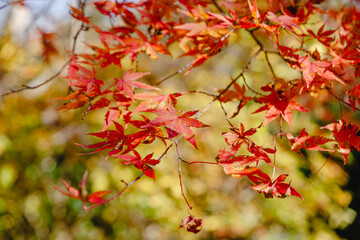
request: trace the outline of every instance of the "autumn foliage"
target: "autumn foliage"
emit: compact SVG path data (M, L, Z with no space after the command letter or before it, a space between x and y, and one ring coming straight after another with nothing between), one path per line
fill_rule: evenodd
M63 181L66 190L57 185L58 190L69 197L82 201L84 211L106 203L122 194L130 186L144 176L156 180L156 169L170 148L175 148L178 155L181 191L190 211L192 207L184 194L180 168L181 163L190 164L207 164L220 165L225 173L235 178L247 178L252 189L268 198L283 198L294 196L303 199L291 174L279 174L275 159L283 157L277 154L276 139L285 138L289 141L288 150L296 152L305 157L303 153L307 150L328 152L331 157L341 154L345 165L350 153L355 150L360 151L360 140L359 129L353 116L359 110L360 94L359 75L360 47L359 21L353 20L360 17L360 10L354 5L345 5L338 9L323 9L322 0L265 0L229 1L191 0L98 1L88 2L84 0L77 6L71 6L71 16L82 24L79 31L96 31L99 44L84 43L89 50L85 53L77 52L74 44L73 49L66 49L69 59L63 77L68 80L69 94L60 98L63 104L58 110L63 111L82 109L84 120L90 111L104 111L103 128L88 134L100 140L92 144L76 143L88 154L106 153L107 159L143 171L133 182L124 182L125 188L113 195L111 190L90 193L86 192L86 171L78 189ZM247 33L257 45L238 74L228 80L226 87L208 93L198 89L169 93L162 91L162 84L176 75L188 75L235 42L230 38ZM213 103L218 103L223 110L225 118L223 123L230 130L217 134L223 138L228 148L219 148L217 156L208 161L188 162L180 156L178 145L187 142L197 149L199 144L193 129L211 128L203 115ZM165 72L168 76L152 83L147 82L150 72L137 71L137 62L140 55L145 54L154 62L161 55L175 55L172 51L174 44L182 50L179 58L187 57L192 60L174 73ZM312 114L317 111L315 101L325 95L332 97L332 101L337 102L341 115L337 117L320 119L323 124L315 132L304 127L299 134L291 129L294 116ZM264 54L268 70L273 78L263 80L262 85L253 85L248 79L248 70L255 59ZM180 109L177 104L183 95L206 94L209 98L208 106L203 109ZM293 79L279 78L269 56L276 56L291 69L298 72L298 77ZM249 105L256 106L252 113L262 119L262 124L257 126L247 123L233 121ZM274 126L273 141L266 146L258 145L253 137L269 125ZM179 226L197 234L201 229L202 220L190 214ZM42 32L45 60L59 53L51 43L53 35ZM122 70L122 75L111 79L100 79L98 72L110 66L115 66ZM111 27L98 24L87 12L89 8L96 9L97 13L112 23ZM141 156L140 146L161 143L164 148L164 152L150 152ZM235 101L236 106L229 115L223 105ZM125 60L131 61L131 68L124 67ZM316 43L317 49L306 44L311 41Z

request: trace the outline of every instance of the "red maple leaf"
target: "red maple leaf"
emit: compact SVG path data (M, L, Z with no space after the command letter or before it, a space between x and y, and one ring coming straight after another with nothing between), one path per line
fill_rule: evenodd
M316 150L325 151L332 151L320 147L319 145L322 145L333 140L330 139L325 137L319 136L309 136L307 132L306 132L304 128L297 137L292 137L294 136L290 133L285 134L292 145L292 146L291 150L300 152L300 149Z
M276 150L269 148L265 148L254 143L249 137L257 132L256 128L250 128L249 130L245 131L244 125L240 122L240 129L235 127L230 128L231 132L227 132L222 134L224 137L227 144L231 146L231 152L236 153L240 147L244 144L246 148L250 153L254 154L254 156L250 156L254 163L255 161L257 164L260 160L264 160L268 164L272 165L271 161L268 155L269 154L273 154L277 151ZM228 161L229 159L225 160ZM251 158L246 158L249 159Z
M317 75L323 78L331 80L334 80L342 84L344 84L344 83L334 72L330 67L332 66L332 63L327 61L319 61L321 60L311 62L308 55L306 55L302 57L299 57L298 61L300 65L300 69L303 73L303 76L305 81L308 88L312 85L315 79L316 75Z
M237 111L230 117L233 118L238 115L241 109L246 105L248 101L252 100L252 97L246 97L245 94L246 89L245 86L241 86L235 82L233 85L235 90L227 90L227 91L223 93L223 89L216 90L220 93L222 93L221 97L218 99L222 102L227 103L225 102L235 101L239 101L239 106L238 104Z
M331 42L335 41L334 40L334 37L330 36L332 35L336 32L336 28L335 30L330 30L324 31L324 29L325 25L329 25L331 24L326 24L324 23L319 29L316 34L312 31L313 30L307 29L307 30L311 36L315 38L320 42L324 44L324 45L329 47Z
M258 161L258 158L254 156L243 155L235 156L233 151L226 151L222 149L221 148L218 155L219 163L219 164L223 166L224 170L225 173L232 176L232 177L239 178L254 173L260 169L254 166L249 166L253 163Z
M252 113L256 113L266 111L265 118L263 125L265 126L272 121L276 119L279 115L287 122L290 127L293 116L292 111L298 111L307 112L308 110L303 107L292 99L296 95L293 89L288 90L285 93L281 90L275 91L275 89L269 86L267 86L260 88L264 91L272 91L269 95L258 98L257 101L267 104L265 106L261 107Z
M119 41L123 41L119 38L112 37L115 35L113 35L107 34L103 32L101 32L100 39L104 42L105 48L103 48L87 44L85 44L95 52L94 54L82 54L81 56L88 61L87 62L87 63L100 65L101 68L104 68L109 65L114 64L118 66L122 69L121 59L125 57L123 50L114 50L110 49L108 45L105 41L112 41L116 40ZM98 31L101 31L96 28L94 28Z
M262 147L264 146L259 146L253 142L250 142L252 143L247 145L247 150L255 156L257 161L263 160L268 164L272 166L274 166L273 165L270 158L269 158L268 154L273 154L277 151L275 149L267 148Z
M304 198L292 187L288 183L284 183L285 180L288 175L287 174L283 174L277 177L275 181L272 181L270 177L266 174L260 171L260 170L253 174L254 175L250 175L246 176L256 185L250 185L251 188L259 192L259 193L263 193L266 198L273 198L274 196L280 198L284 198L291 195L292 196L296 196L302 199Z
M278 24L278 26L281 26L286 28L295 33L294 29L297 29L301 31L302 33L302 30L299 25L299 19L296 17L295 17L288 15L282 15L278 16L274 13L270 11L269 10L267 17L270 20Z
M90 22L90 17L85 17L84 14L85 14L83 8L81 9L79 9L70 5L69 5L71 9L70 15L74 18L85 23L89 24Z
M42 46L43 47L42 51L42 55L47 63L48 62L49 62L51 57L53 56L57 56L58 54L58 52L53 42L55 34L53 33L47 33L43 31L40 29L38 29L39 32L41 36Z
M61 107L56 110L60 110L69 111L67 110L79 108L83 106L87 103L89 102L90 98L89 96L84 95L82 91L78 90L72 93L67 96L61 97L56 98L69 101L66 103Z
M129 2L120 2L102 1L98 1L94 3L94 4L99 12L103 14L104 15L111 17L113 15L117 16L121 16L124 22L129 25L134 27L137 23L137 21L135 15L128 8L136 9L134 8L136 7L135 3Z
M88 195L86 189L86 182L88 174L86 170L79 185L79 189L72 187L64 180L62 180L62 182L65 187L67 191L65 191L60 188L56 186L54 186L56 190L69 197L75 199L80 200L84 203L83 204L82 206L84 211L88 209L88 208L85 203L95 204L98 206L106 202L102 197L112 192L111 190L102 191L98 191Z
M144 144L148 144L152 143L155 139L158 139L163 142L165 146L167 145L163 133L160 128L156 127L146 127L144 126L148 126L151 121L146 117L142 115L141 115L144 120L129 120L129 123L137 128L142 129L144 130L141 130L129 135L127 135L127 144L128 148L124 153L128 152L132 150L142 143Z
M202 224L203 220L202 219L198 219L196 218L192 215L189 216L183 220L181 224L180 223L180 228L185 227L188 232L192 232L196 234L196 233L200 232L202 228Z
M151 109L162 108L164 108L169 104L175 107L177 103L177 97L178 97L182 96L185 92L176 93L164 95L160 95L154 92L143 92L145 93L141 93L134 95L135 99L140 100L141 100L141 102L132 113L132 115L133 115L138 112L144 112Z
M114 155L113 156L118 158L120 159L119 161L125 165L132 165L141 170L142 170L145 175L155 180L155 175L154 171L152 167L153 166L157 165L160 161L156 159L152 159L153 153L149 154L142 159L139 153L135 150L133 150L134 156L126 154L122 154Z
M349 102L354 111L356 112L356 103L360 104L360 84L355 84L351 89L347 91L349 98Z
M69 64L67 77L68 81L68 85L71 86L79 88L83 91L87 93L87 94L91 92L96 92L100 93L99 89L100 85L103 85L103 81L96 78L96 72L94 68L90 70L80 65L77 60L77 56L73 55L71 58L71 62Z
M338 143L338 147L339 151L343 156L344 160L344 166L346 163L347 159L350 152L351 151L355 149L360 152L360 134L359 127L352 123L346 123L345 120L341 119L336 123L331 123L321 128L326 129L327 129L333 132L332 134Z
M245 128L243 124L241 122L240 125L240 129L235 127L230 128L231 132L227 132L223 133L222 134L225 139L225 142L229 145L233 147L231 148L236 150L240 148L242 144L249 144L251 140L247 137L250 136L251 136L257 132L256 128L250 128L249 130L245 131Z
M158 114L157 118L151 121L148 125L143 127L156 126L165 126L179 134L182 134L183 137L197 148L196 139L195 141L195 136L190 127L202 128L203 127L209 127L209 126L191 117L199 111L192 111L184 112L180 111L180 116L178 113L174 108L174 107L167 103L167 109L161 108L154 110L150 110L148 111Z
M123 126L116 122L114 122L116 129L114 130L108 130L95 133L90 133L87 135L91 135L104 139L106 139L106 141L100 142L93 144L89 145L85 145L77 143L75 144L88 148L96 148L98 149L94 151L86 154L90 154L102 151L106 149L112 149L112 151L108 154L111 154L122 151L125 141L126 137L124 134L124 130Z
M115 78L115 84L118 91L123 92L124 92L129 98L134 99L134 90L135 88L139 88L153 90L159 90L158 88L151 86L141 82L137 81L136 80L146 75L151 74L147 72L136 72L132 73L131 70L129 70L124 73L122 78L121 79Z
M112 123L117 121L119 118L121 114L121 110L115 107L111 107L106 113L105 116L105 120L104 125L101 131L103 131L107 129Z

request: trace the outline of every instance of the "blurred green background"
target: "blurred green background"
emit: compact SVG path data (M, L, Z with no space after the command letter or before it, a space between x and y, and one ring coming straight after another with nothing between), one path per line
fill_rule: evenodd
M157 181L142 178L117 199L105 205L83 213L80 202L66 197L54 189L54 185L61 186L61 178L77 187L84 172L88 168L90 191L113 189L115 193L124 186L119 180L132 181L140 172L134 168L122 165L113 159L106 159L104 154L77 155L87 150L73 143L91 144L98 140L85 134L102 129L104 112L90 112L83 121L81 110L64 112L56 111L63 102L55 98L68 94L66 79L58 78L45 86L0 98L0 239L155 239L320 239L357 239L360 225L357 213L360 206L358 153L350 155L347 166L343 167L340 156L334 157L317 175L313 175L329 156L316 152L304 152L306 159L294 152L290 152L287 139L278 139L277 165L279 169L278 174L289 173L292 184L304 197L304 201L297 198L275 199L266 199L249 188L249 182L244 179L236 179L226 175L219 165L183 165L182 170L186 196L194 208L190 213L204 220L202 231L196 235L179 228L181 222L188 214L187 207L181 195L179 183L176 151L172 149L155 169ZM6 7L0 10L5 23L1 26L0 43L0 93L19 88L23 84L35 85L55 73L66 60L65 49L71 47L71 37L77 27L76 23L67 16L68 8L63 1L43 1L34 5ZM164 93L195 89L209 92L226 87L232 76L239 73L257 47L248 34L240 33L230 39L231 44L220 54L186 76L174 77L163 84ZM183 158L188 161L214 161L219 149L226 146L221 133L228 130L224 114L217 102L199 119L213 127L195 130L199 147L198 152L187 142L181 141L179 149ZM294 116L292 131L296 136L305 126L315 134L319 124L328 116L328 123L339 115L337 102L331 103L328 96L323 95L315 103L306 98L303 103L316 105L316 112ZM152 71L150 83L155 82L185 65L190 59L176 59L181 51L174 46L174 57L162 56L158 61L150 61L147 56L140 56L137 64L139 71ZM262 52L255 60L245 76L254 88L272 80ZM203 109L212 98L204 95L189 94L179 99L179 109L190 110ZM232 122L238 126L240 121L248 128L257 126L262 122L263 114L249 114L259 106L249 104ZM56 33L54 42L59 54L51 56L51 61L47 61L42 54L44 50L37 28ZM273 122L253 136L256 143L265 147L273 147L272 134L278 131L278 123ZM277 56L269 56L275 71L281 78L297 76ZM94 32L89 31L80 35L77 52L87 51L81 41L97 42ZM110 67L100 71L100 79L109 79L122 73L118 68ZM154 151L157 158L165 148L160 144L151 148L143 147L142 152ZM224 104L230 115L236 108L237 102ZM28 16L35 21L27 25L18 19ZM55 9L64 9L54 15ZM126 69L129 63L123 63Z

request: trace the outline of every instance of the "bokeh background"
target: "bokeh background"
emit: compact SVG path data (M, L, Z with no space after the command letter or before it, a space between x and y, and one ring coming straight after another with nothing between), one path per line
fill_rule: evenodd
M12 94L0 98L0 239L97 239L145 239L149 240L184 239L358 239L360 225L358 213L360 206L360 194L359 153L350 154L347 166L342 165L341 155L333 157L318 174L314 174L329 157L318 152L303 152L306 158L288 150L290 146L287 140L278 138L277 165L280 173L289 173L292 184L304 197L304 201L294 197L283 199L266 199L249 188L249 182L244 179L236 179L226 175L219 165L183 165L182 173L186 196L194 208L190 213L204 220L202 231L197 235L178 228L181 222L188 214L187 206L181 195L179 182L176 150L172 149L155 169L157 180L142 178L117 199L106 205L84 212L79 201L68 198L55 190L54 185L61 186L61 178L77 187L85 170L89 171L89 191L111 189L118 192L123 186L120 180L131 181L140 173L135 168L124 166L112 159L106 159L103 154L79 155L87 150L73 143L91 144L98 140L85 134L101 130L105 112L91 112L82 121L82 111L56 111L64 102L56 98L66 95L68 90L66 79L59 77L40 88ZM0 93L19 88L24 84L32 86L42 82L57 72L67 60L65 49L71 49L72 37L79 26L69 15L68 3L76 5L76 1L29 1L23 6L16 4L5 6L9 1L0 1ZM256 45L248 34L240 32L230 38L231 44L220 54L186 76L177 76L162 84L165 93L195 89L214 93L228 84L231 76L238 74L256 50ZM217 102L199 119L213 127L195 130L199 147L197 151L186 141L180 142L179 151L186 161L214 161L219 149L226 146L221 134L228 129L224 115ZM315 135L319 125L324 125L339 117L338 103L324 93L315 101L304 100L304 104L314 104L317 110L311 113L295 115L291 130L296 136L305 125ZM146 56L140 56L136 64L139 71L152 71L149 83L154 83L188 63L189 59L175 57L182 53L178 46L173 46L173 57L162 56L156 61L152 61ZM246 77L253 88L270 81L272 77L261 53L250 67ZM263 119L263 114L251 114L258 106L249 104L231 121L237 126L241 121L247 128L259 126ZM186 110L203 109L212 99L206 95L190 94L180 98L178 108ZM278 131L278 123L273 122L253 136L255 142L266 147L273 147L272 134ZM276 56L269 56L277 76L292 79L298 74L292 71ZM89 51L82 42L98 43L97 35L90 30L81 34L78 40L76 52ZM122 75L122 71L114 66L100 70L99 78L103 80ZM50 38L55 50L49 53L49 45L44 44L43 33L54 33ZM158 157L165 148L160 144L150 149L142 148L143 153L153 151ZM107 24L89 7L87 13L102 24ZM224 104L230 114L236 110L237 102ZM308 42L310 47L322 48L314 42ZM129 62L124 61L124 69L131 67Z

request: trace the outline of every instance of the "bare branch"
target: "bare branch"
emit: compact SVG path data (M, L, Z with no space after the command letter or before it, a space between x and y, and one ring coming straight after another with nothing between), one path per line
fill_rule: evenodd
M216 162L212 162L200 161L195 161L189 162L182 159L181 160L181 161L190 165L193 164L207 164L220 165Z
M212 94L207 92L194 90L189 92L192 93L198 93L213 97L214 97L218 96L216 94Z
M175 72L167 76L156 83L152 86L157 86L176 75L181 73L186 70L190 68L195 61L197 59L195 59L193 60L181 68L179 69ZM221 41L225 41L235 29L236 28L233 28L227 32L220 40Z
M276 79L277 77L271 64L268 57L268 52L266 51L264 51L265 56L267 64L268 65L271 72L274 78Z
M27 90L35 89L40 87L48 83L57 78L71 61L69 58L64 65L60 68L60 70L53 75L51 77L39 84L34 86L31 86L23 85L23 87L18 89L12 90L7 91L9 92L2 93L1 92L0 97L2 97L15 93L21 92ZM86 30L85 25L82 21L82 23L80 27L76 33L73 38L74 41L72 47L72 52L74 52L76 47L76 43L79 35L81 32L81 31ZM87 0L85 0L80 2L80 8L84 10L86 3Z
M239 78L243 76L243 75L247 70L253 60L261 51L261 49L259 49L249 60L245 67L243 69L240 74L239 74L234 78L232 80L216 97L214 97L212 101L208 103L208 105L200 112L198 112L195 118L197 119L198 118L207 111L214 101L219 100L222 95L236 82Z
M181 68L179 69L175 72L167 76L156 83L155 82L154 86L157 86L176 75L181 73L191 67L191 66L194 62L196 60L193 60Z
M15 90L11 90L7 92L0 94L0 97L2 97L15 93L21 92L26 90L35 89L40 87L50 82L58 77L70 62L71 60L69 59L60 69L59 71L49 78L43 82L37 85L33 86L27 86L25 85L21 88Z
M192 207L189 203L185 195L183 187L181 172L181 161L184 161L181 157L179 152L178 145L177 141L175 141L177 154L178 158L178 171L180 184L181 190L181 195L182 195L190 210L192 209Z
M327 91L339 101L340 101L348 106L352 108L351 104L347 102L341 98L339 97L330 90L332 89L326 88ZM356 107L354 108L358 111L360 111L360 108Z
M230 120L228 116L228 114L225 109L222 102L220 100L219 102L221 107L225 115L225 117L227 121L230 125L230 126L234 128L234 127Z
M264 95L256 91L249 86L243 74L242 76L244 83L249 90L258 95L264 96Z
M23 2L23 0L16 0L11 2L5 3L4 4L6 5L0 6L0 10L11 5L12 5Z
M77 31L73 38L72 52L76 52L75 51L77 40L81 32L87 30L87 28L84 22L82 22L80 27ZM87 0L82 0L84 1L79 0L79 7L85 15L85 8Z
M132 181L128 183L124 182L126 181L122 181L125 185L125 186L122 190L112 197L108 199L107 199L103 202L96 204L86 208L88 211L88 209L92 209L99 206L103 204L105 204L113 200L118 197L123 193L124 193L127 188L128 188L133 184L138 181L141 177L145 175L143 172L142 174L141 174Z
M271 64L268 57L268 51L265 50L263 45L259 39L255 36L254 31L247 31L249 32L251 36L263 52L264 52L266 61L269 68L274 78L276 79L277 77Z
M212 0L212 2L216 8L217 8L220 13L224 13L224 12L215 0Z
M330 155L329 159L328 157L327 159L322 165L315 173L316 176L319 172L326 164L337 151L335 151Z

